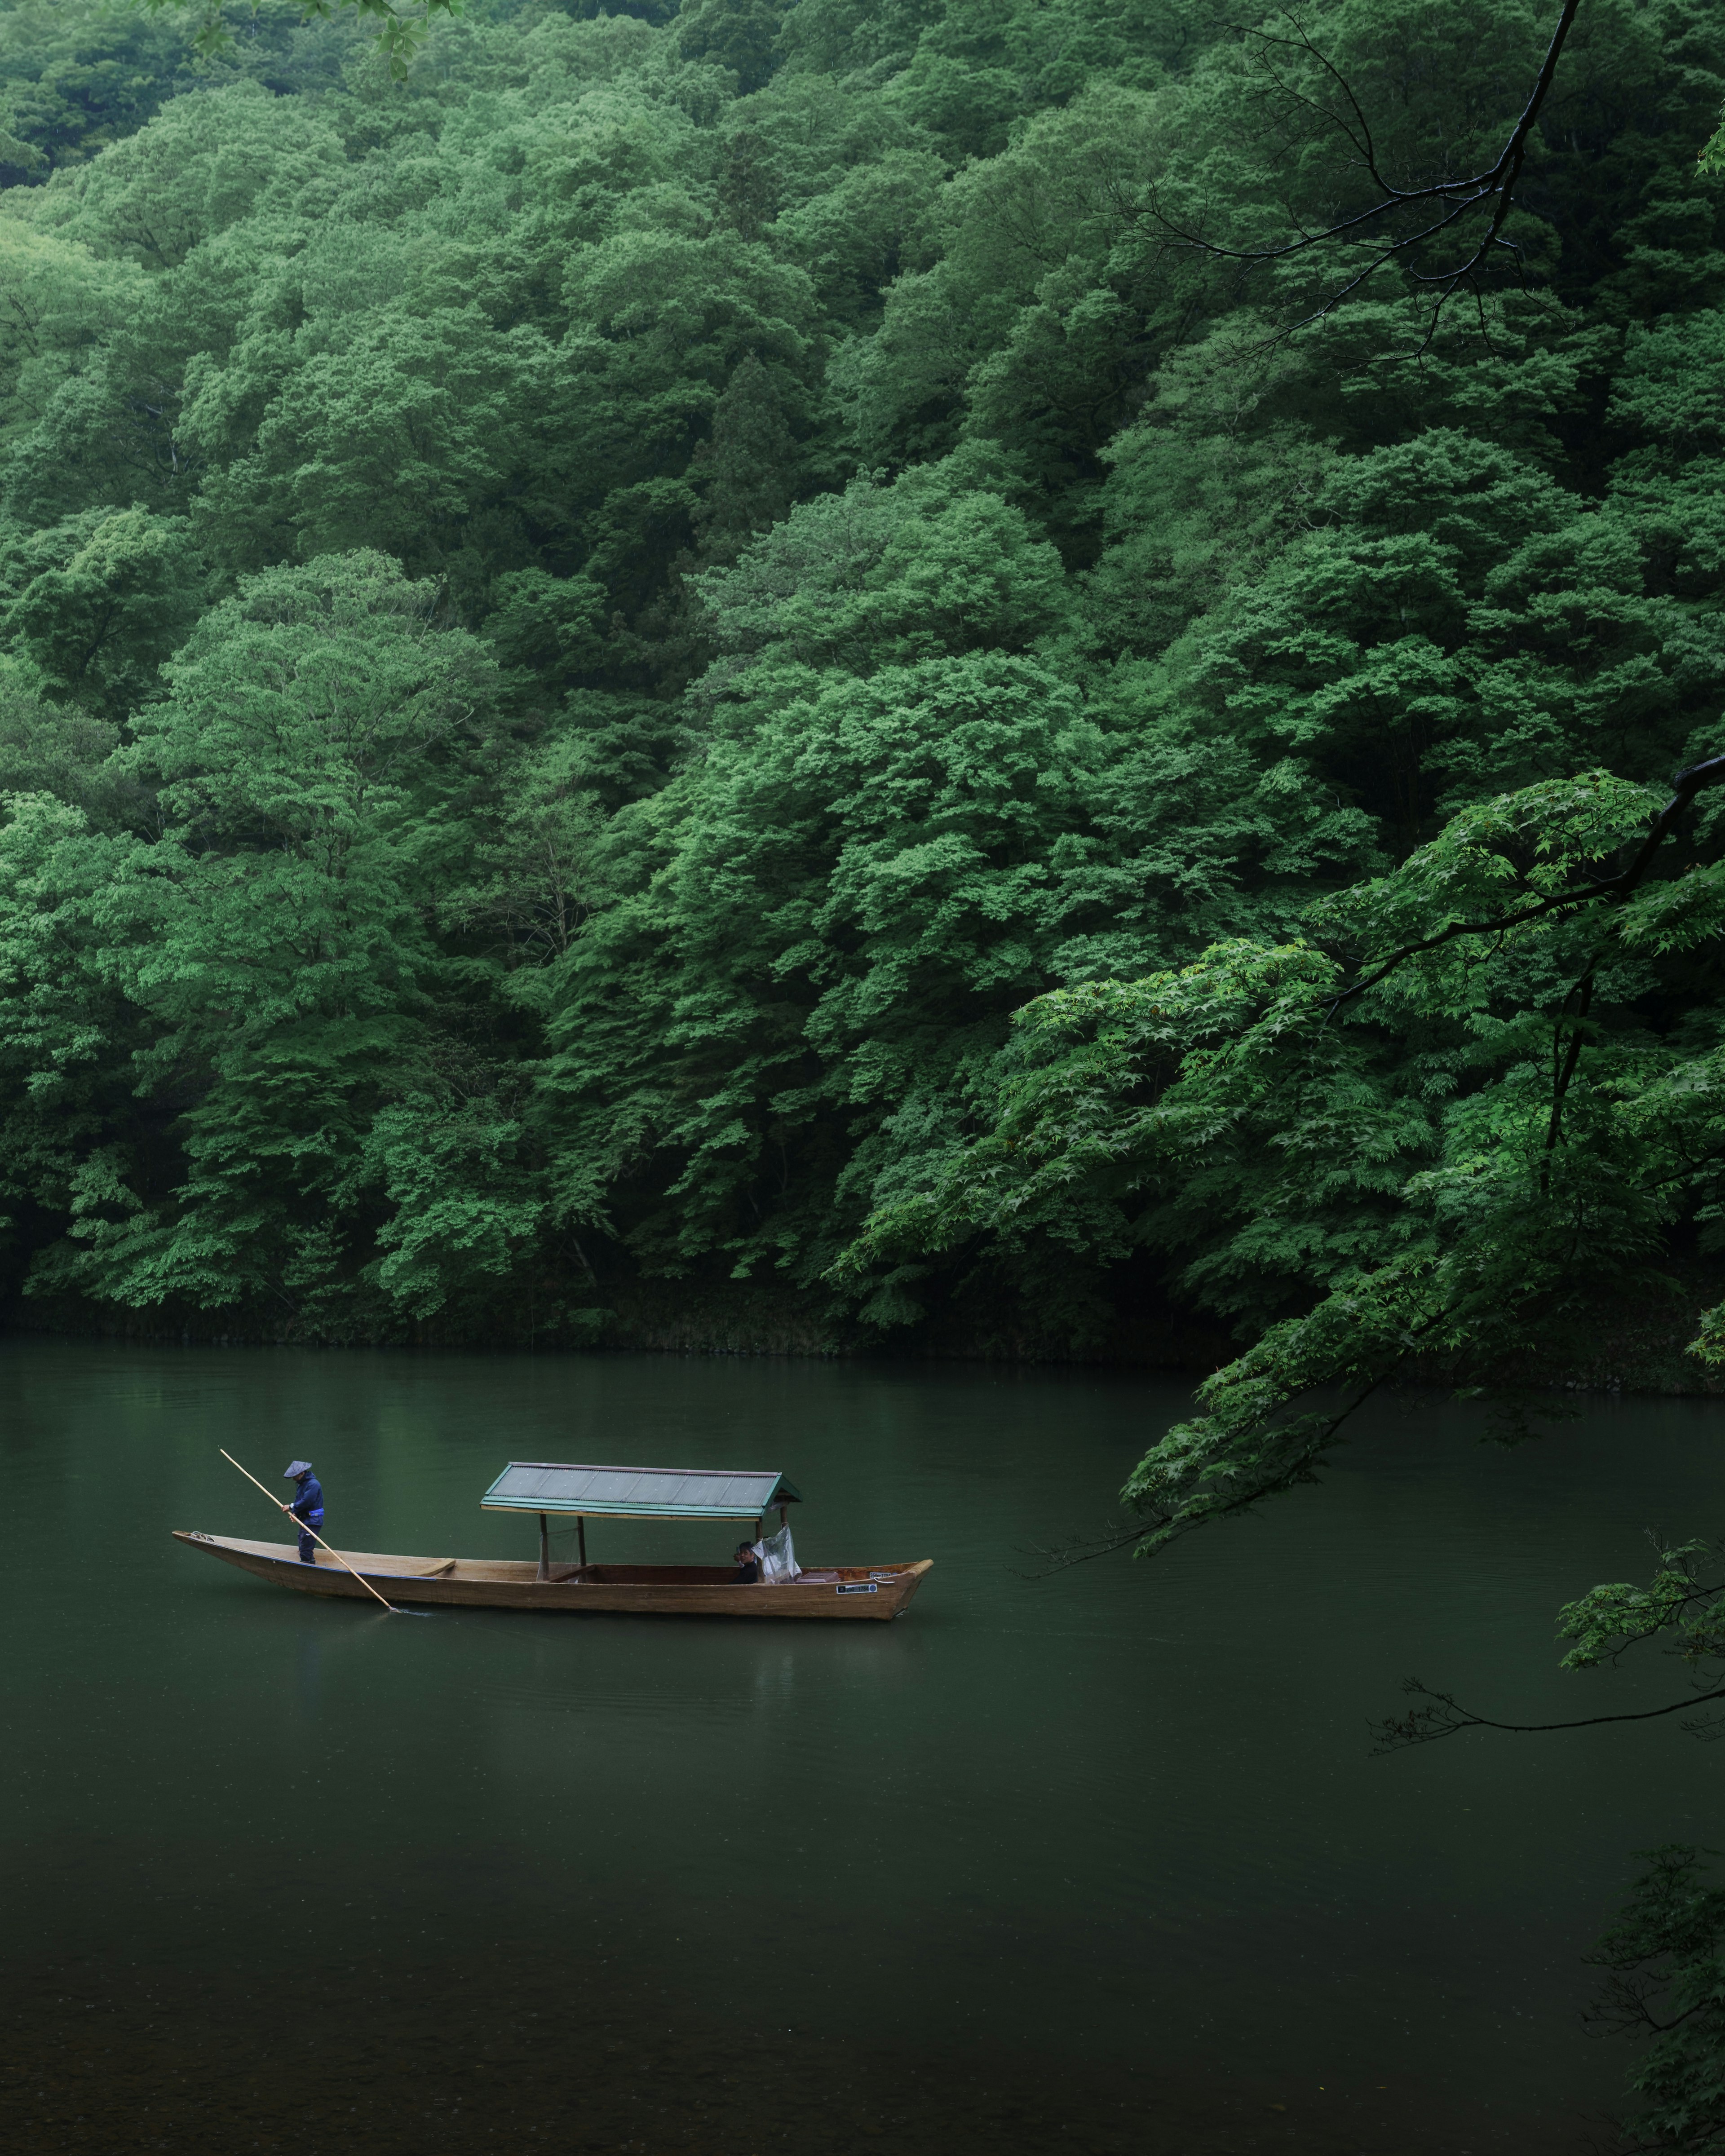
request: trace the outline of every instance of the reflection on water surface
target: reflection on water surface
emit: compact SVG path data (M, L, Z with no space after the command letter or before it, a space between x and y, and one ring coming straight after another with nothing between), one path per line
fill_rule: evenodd
M1409 1671L1532 1717L1652 1703L1659 1672L1560 1679L1548 1642L1556 1604L1593 1581L1640 1569L1640 1527L1712 1525L1721 1409L1705 1404L1600 1403L1578 1428L1511 1455L1483 1446L1454 1409L1388 1404L1327 1482L1145 1567L1116 1558L1033 1581L1036 1547L1106 1523L1112 1490L1183 1390L1138 1375L629 1358L478 1358L94 1346L12 1337L0 1345L10 1574L3 1991L11 2030L0 2121L10 2147L415 2150L526 2143L752 2153L814 2138L832 2148L1350 2153L1568 2151L1617 2095L1627 2055L1581 2035L1582 1950L1609 1916L1635 1848L1714 1835L1716 1759L1666 1727L1518 1743L1471 1738L1388 1761L1368 1758L1364 1727ZM784 1468L808 1494L797 1537L803 1563L935 1558L937 1568L899 1625L803 1627L440 1612L415 1623L280 1593L174 1545L168 1527L266 1533L265 1505L217 1455L224 1443L269 1481L296 1452L316 1463L337 1544L441 1554L531 1554L531 1524L478 1512L478 1496L509 1456ZM714 1530L594 1528L594 1556L711 1557Z

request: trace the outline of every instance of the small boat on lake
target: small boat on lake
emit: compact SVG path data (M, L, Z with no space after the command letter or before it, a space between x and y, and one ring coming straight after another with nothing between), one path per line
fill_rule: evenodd
M173 1531L185 1545L297 1592L403 1603L538 1610L738 1617L891 1620L908 1605L932 1560L801 1569L791 1557L785 1509L801 1495L778 1471L665 1470L511 1461L481 1499L481 1508L536 1515L540 1544L538 1562L409 1556L343 1551L341 1562L321 1548L312 1564L299 1560L295 1545ZM588 1563L585 1529L588 1521L623 1519L752 1523L763 1578L740 1581L736 1566ZM550 1554L550 1522L553 1518L574 1520L578 1561L554 1563ZM762 1544L762 1523L776 1509L782 1532Z

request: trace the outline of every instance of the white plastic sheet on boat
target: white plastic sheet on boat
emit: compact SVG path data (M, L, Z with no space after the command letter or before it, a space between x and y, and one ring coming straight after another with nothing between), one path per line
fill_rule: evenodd
M762 1581L766 1584L788 1584L795 1581L800 1572L795 1560L791 1531L788 1525L752 1546L752 1553L761 1563Z

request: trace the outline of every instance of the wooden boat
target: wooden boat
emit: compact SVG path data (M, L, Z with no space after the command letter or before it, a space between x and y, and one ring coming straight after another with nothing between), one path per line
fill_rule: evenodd
M606 1612L669 1615L891 1620L908 1606L932 1561L800 1569L794 1578L738 1582L735 1567L588 1562L585 1524L592 1518L670 1518L753 1522L757 1541L768 1510L801 1502L800 1494L776 1471L722 1473L511 1462L482 1500L483 1508L536 1513L540 1541L539 1561L443 1558L344 1551L345 1565L321 1548L313 1564L300 1561L295 1544L254 1541L177 1529L174 1537L188 1547L295 1591L372 1602L364 1580L388 1602L583 1613ZM549 1554L549 1520L552 1516L573 1517L579 1545L579 1562L554 1564Z
M789 1617L891 1620L907 1606L932 1562L805 1572L795 1583L739 1584L733 1568L650 1564L556 1567L543 1578L533 1562L449 1559L343 1551L349 1562L389 1601L534 1609L737 1617ZM176 1539L261 1578L304 1593L372 1599L358 1580L321 1550L314 1564L301 1563L292 1544L249 1541L177 1530Z

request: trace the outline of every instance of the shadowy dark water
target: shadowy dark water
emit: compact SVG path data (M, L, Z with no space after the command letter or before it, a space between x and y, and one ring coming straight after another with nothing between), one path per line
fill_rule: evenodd
M542 2144L753 2156L791 2144L952 2151L1523 2156L1579 2149L1619 2093L1630 2053L1583 2035L1586 1944L1609 1918L1638 1846L1717 1835L1718 1757L1668 1724L1522 1741L1475 1737L1379 1761L1365 1732L1410 1671L1517 1719L1633 1707L1670 1696L1659 1671L1558 1677L1551 1613L1594 1580L1642 1570L1641 1527L1716 1527L1725 1413L1705 1404L1599 1404L1564 1434L1506 1455L1452 1409L1390 1403L1317 1489L1142 1566L1117 1558L1027 1583L1035 1544L1104 1526L1124 1471L1183 1399L1176 1383L1126 1376L654 1358L446 1358L121 1347L13 1337L0 1342L7 1553L0 2130L9 2149L468 2151ZM269 1534L265 1503L217 1455L224 1444L268 1481L295 1452L318 1465L338 1544L436 1554L531 1553L531 1523L478 1512L479 1494L510 1456L785 1468L808 1494L797 1533L803 1562L935 1558L920 1599L896 1625L801 1626L446 1613L413 1620L287 1595L173 1544L170 1527ZM724 1556L726 1530L594 1527L592 1553Z

